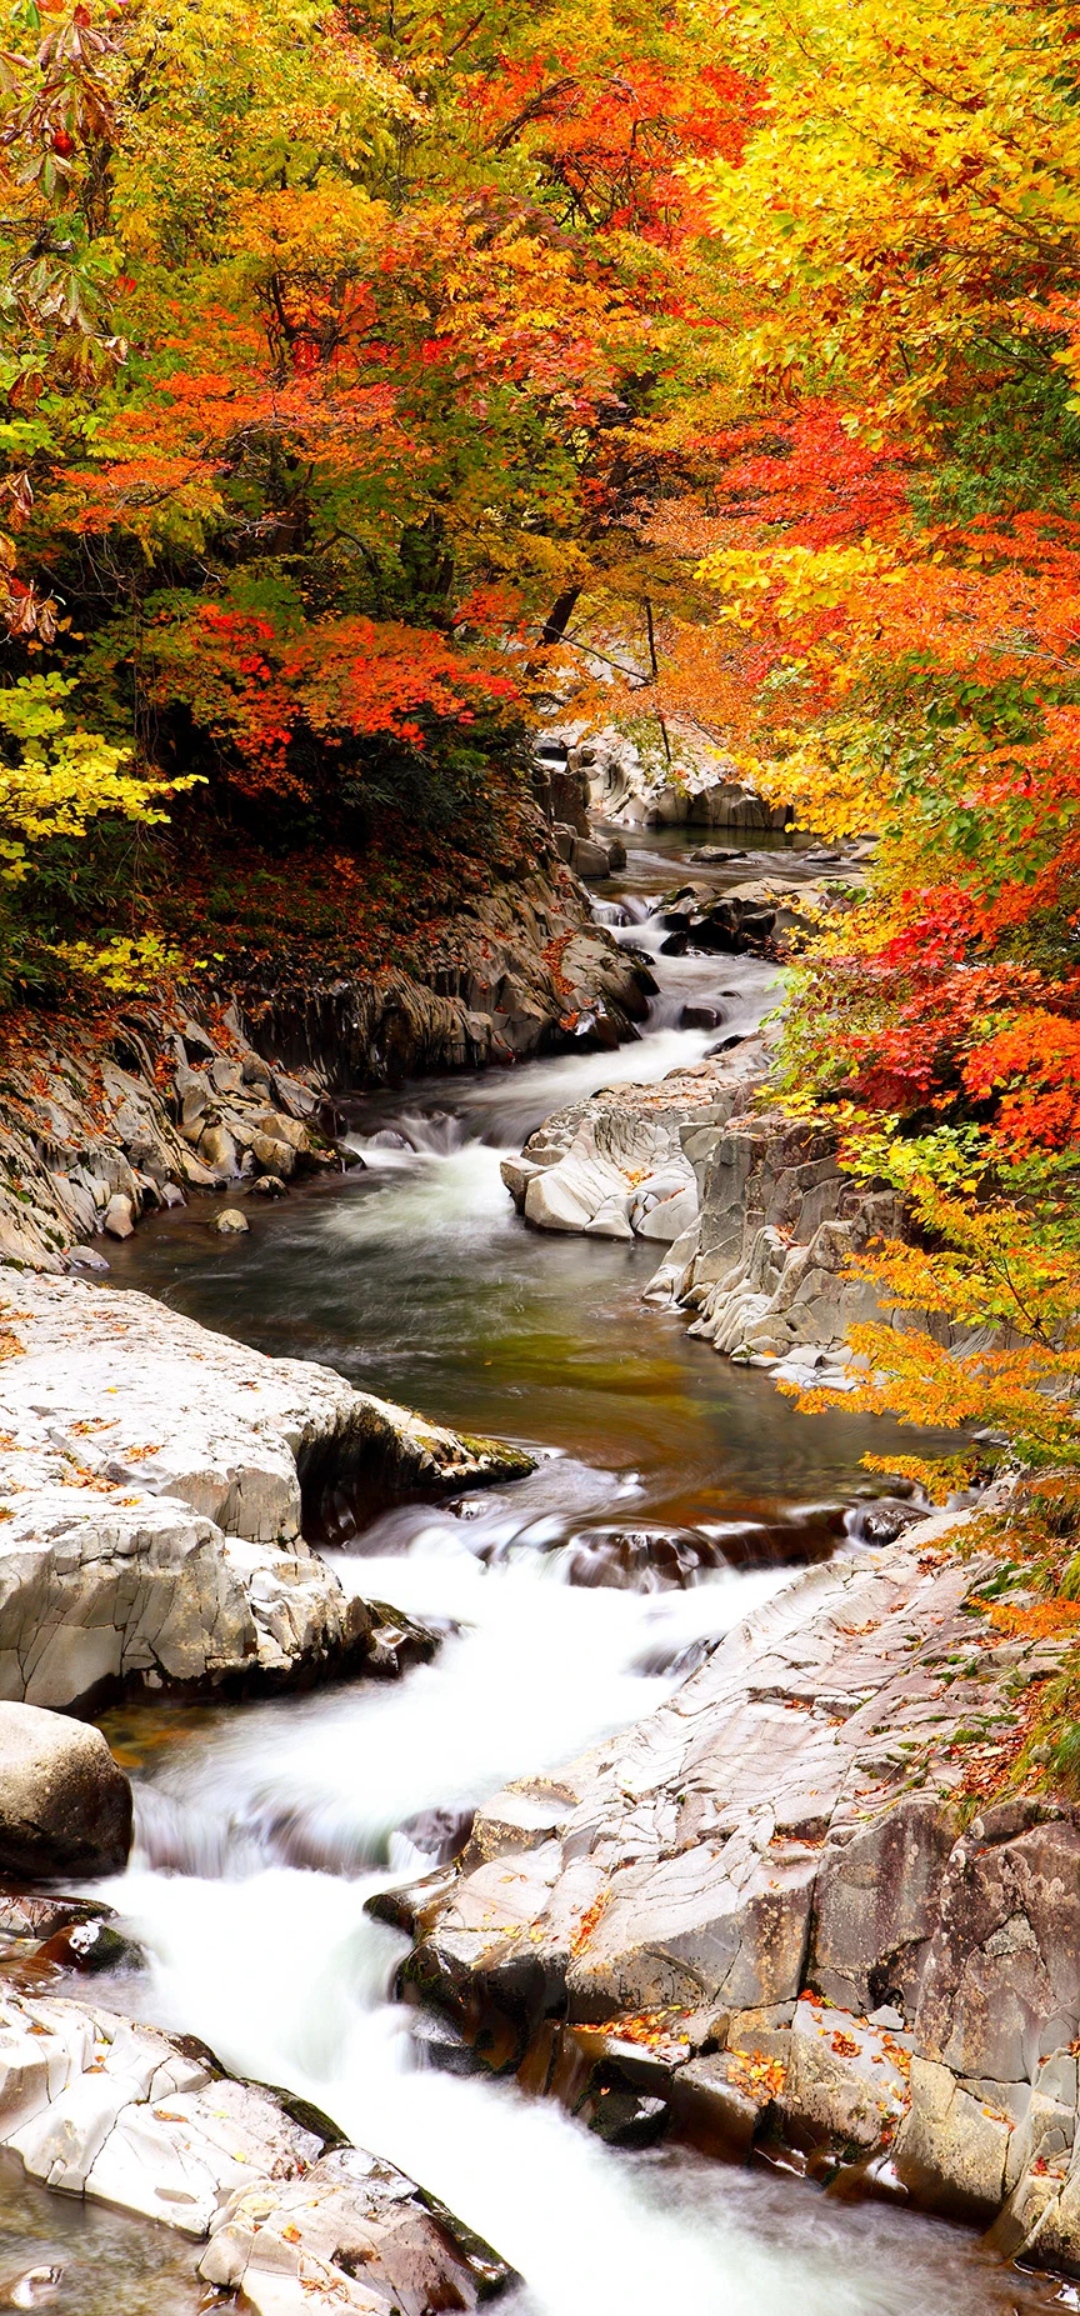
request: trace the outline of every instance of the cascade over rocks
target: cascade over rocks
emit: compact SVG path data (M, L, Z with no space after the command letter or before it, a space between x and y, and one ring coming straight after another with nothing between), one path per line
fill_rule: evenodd
M864 1552L802 1574L723 1640L667 1703L634 1727L548 1775L516 1780L479 1810L459 1866L393 1895L416 1940L401 1984L448 2015L488 2065L555 2091L607 2133L601 2111L616 2090L629 2139L667 2129L736 2154L777 2133L807 2150L820 2177L858 2160L870 2186L882 2168L916 2201L962 2216L996 2220L1003 2248L1080 2269L1080 2150L1076 2046L1080 2038L1080 1826L1072 1807L1036 1797L965 1809L966 1782L995 1751L1027 1688L1059 1670L1069 1638L1007 1640L974 1605L998 1565L978 1549L968 1562L940 1549L966 1514L926 1519L883 1557Z
M388 1503L500 1482L532 1469L530 1457L492 1441L470 1440L353 1388L331 1370L306 1362L270 1359L202 1328L144 1296L23 1274L7 1312L8 1352L0 1366L0 1485L7 1517L0 1527L0 1696L52 1707L68 1707L134 1687L186 1690L267 1687L350 1669L394 1672L435 1648L434 1636L379 1604L349 1597L303 1533L341 1536Z

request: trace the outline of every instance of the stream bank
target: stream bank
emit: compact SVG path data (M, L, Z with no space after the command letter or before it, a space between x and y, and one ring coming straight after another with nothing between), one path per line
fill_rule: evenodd
M103 1266L91 1243L98 1234L123 1242L143 1217L235 1183L273 1197L284 1195L292 1178L340 1165L333 1092L359 1085L396 1083L413 1071L505 1066L544 1049L614 1049L647 1015L651 977L593 920L583 888L555 859L463 910L430 944L425 977L389 971L365 980L257 973L227 989L174 991L163 1004L134 997L93 1017L24 1015L8 1024L0 1085L0 1261L48 1271Z
M211 1229L216 1201L156 1215L110 1253L114 1286L139 1286L260 1350L328 1361L366 1394L419 1401L443 1425L512 1439L538 1459L529 1477L435 1503L390 1505L322 1558L348 1597L376 1597L445 1636L436 1655L395 1685L360 1682L253 1702L127 1703L105 1715L106 1734L135 1786L138 1841L127 1873L97 1888L144 1959L109 1981L109 2006L172 2033L198 2031L238 2073L287 2084L437 2194L524 2274L529 2316L651 2316L658 2303L776 2316L793 2303L810 2316L979 2316L1064 2305L1054 2280L1026 2279L943 2221L810 2193L764 2144L746 2166L714 2165L670 2135L650 2147L612 2148L529 2082L451 2071L475 2053L391 1992L407 1939L366 1907L381 1891L446 1865L504 1788L560 1775L560 1766L660 1712L676 1714L688 1672L706 1681L747 1618L781 1610L798 1568L814 1562L808 1582L863 1582L859 1547L875 1509L858 1458L911 1440L843 1409L807 1423L773 1389L768 1372L718 1361L675 1312L642 1305L657 1242L538 1233L515 1214L500 1169L551 1111L590 1099L621 1076L653 1082L706 1064L717 1030L682 1025L687 1005L723 1006L723 1034L753 1036L771 996L772 972L760 959L665 959L646 1035L630 1052L553 1055L507 1075L456 1077L350 1102L346 1123L363 1165L343 1177L314 1173L285 1201L252 1204L248 1234L223 1240ZM634 868L625 902L671 881L673 846Z

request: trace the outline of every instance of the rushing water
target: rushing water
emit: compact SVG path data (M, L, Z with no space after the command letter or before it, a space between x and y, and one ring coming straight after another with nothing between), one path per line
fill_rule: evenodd
M847 1413L800 1419L760 1372L733 1370L639 1297L658 1250L533 1233L511 1211L498 1163L552 1107L621 1078L655 1078L704 1052L717 1034L677 1027L686 1001L719 1003L727 1036L751 1027L776 994L763 967L723 958L661 963L662 987L645 1038L616 1055L575 1054L485 1079L453 1079L355 1103L351 1123L365 1168L258 1213L240 1244L210 1236L205 1207L155 1221L114 1258L113 1274L271 1352L328 1359L364 1386L417 1403L431 1415L530 1442L542 1457L528 1482L451 1507L397 1510L334 1558L346 1583L443 1625L441 1654L394 1688L363 1684L245 1707L137 1708L108 1716L109 1737L137 1779L139 1843L128 1873L104 1890L134 1926L149 1955L147 1975L117 1983L114 2000L206 2038L236 2069L299 2089L442 2196L524 2273L529 2316L788 2316L954 2316L1076 2304L1053 2286L1008 2275L963 2232L880 2205L845 2206L776 2171L713 2166L673 2147L631 2156L610 2152L551 2103L529 2100L511 2084L453 2078L424 2064L405 2013L387 1994L404 1941L363 1912L372 1890L431 1863L433 1811L452 1821L514 1775L548 1766L656 1704L700 1651L808 1557L843 1545L866 1485L858 1457L896 1448L900 1434ZM622 1590L580 1582L583 1561L625 1530L704 1537L718 1564L687 1591ZM685 839L645 840L612 903L633 921L623 935L659 947L643 908L685 857ZM123 2309L165 2308L156 2286Z

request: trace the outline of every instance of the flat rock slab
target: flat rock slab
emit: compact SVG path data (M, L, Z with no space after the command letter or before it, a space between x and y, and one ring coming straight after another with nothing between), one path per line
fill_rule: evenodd
M340 1537L392 1500L485 1485L531 1470L531 1458L493 1442L467 1439L353 1388L332 1370L306 1362L268 1359L137 1294L25 1274L12 1279L2 1314L7 1348L0 1378L0 1697L60 1708L105 1694L109 1685L214 1685L239 1678L276 1681L362 1661L385 1612L351 1600L302 1535Z
M435 2308L472 2308L514 2279L506 2264L396 2168L344 2143L327 2119L282 2094L228 2076L203 2046L138 2024L97 2005L0 1993L0 2142L19 2154L29 2175L51 2187L155 2219L207 2245L191 2262L205 2283L236 2291L258 2316L300 2316L301 2311L365 2312Z

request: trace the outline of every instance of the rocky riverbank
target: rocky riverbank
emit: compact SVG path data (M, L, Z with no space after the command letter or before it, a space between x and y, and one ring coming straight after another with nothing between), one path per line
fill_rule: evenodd
M564 2099L609 2141L634 2146L669 2132L735 2155L771 2148L814 2172L991 2224L1004 2251L1080 2269L1080 2160L1076 2049L1080 2034L1080 1824L1071 1805L1035 1794L984 1806L1002 1749L1062 1661L1062 1639L1005 1638L984 1605L999 1565L956 1514L920 1523L886 1553L860 1552L802 1574L724 1640L667 1704L635 1727L549 1775L516 1780L480 1811L459 1864L374 1904L414 1929L402 1985L452 2021L449 2062L489 2066Z
M67 1280L9 1273L0 1344L0 1697L67 1709L135 1689L249 1691L351 1670L392 1673L434 1647L432 1637L379 1604L349 1599L311 1540L341 1540L388 1503L484 1485L532 1469L529 1457L494 1442L466 1439L353 1388L331 1370L304 1362L270 1359L186 1320L148 1298Z
M194 1194L229 1189L279 1197L303 1171L338 1164L332 1093L438 1069L504 1064L566 1045L618 1045L646 1012L649 975L592 918L578 881L556 862L488 895L480 915L464 909L431 943L424 978L389 972L367 980L258 976L214 995L188 990L160 1003L133 999L94 1019L21 1015L8 1025L0 1076L0 1260L60 1271L100 1234L126 1237L144 1213Z
M192 2238L192 2272L217 2304L241 2306L256 2316L382 2315L439 2308L472 2310L516 2281L506 2264L438 2202L388 2163L352 2146L321 2113L284 2093L231 2077L201 2043L142 2026L104 2005L18 1991L11 1983L0 1989L0 2142L20 2157L29 2175L48 2186L147 2216ZM0 1898L0 1930L13 1913Z

